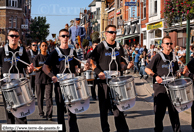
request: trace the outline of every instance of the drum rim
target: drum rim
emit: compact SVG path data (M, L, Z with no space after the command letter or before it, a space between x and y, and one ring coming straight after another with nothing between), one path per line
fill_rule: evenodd
M184 89L186 87L191 85L192 84L193 84L192 80L189 78L180 78L175 80L188 79L191 81L189 82L184 85L183 84L178 86L174 86L167 84L169 85L167 85L169 90L174 89ZM172 82L171 81L171 83L172 83Z
M77 77L65 79L61 81L60 80L60 85L63 85L65 82L65 85L72 84L74 84L74 82L87 81L85 77L86 76L75 76ZM74 81L73 82L73 80L74 80Z
M122 77L126 77L130 76L131 78L126 80L117 82L113 82L112 79L109 81L109 85L112 86L118 86L120 84L126 83L128 81L133 82L134 81L134 77L130 75L126 76L119 76ZM120 77L115 77L118 78ZM113 79L115 79L114 77Z

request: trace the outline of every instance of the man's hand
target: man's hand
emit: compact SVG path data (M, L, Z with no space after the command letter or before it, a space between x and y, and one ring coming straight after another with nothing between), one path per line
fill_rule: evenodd
M188 71L189 73L189 70L187 66L185 66L183 72L182 73L183 75L187 73Z
M134 66L133 62L130 62L127 67L127 69L129 69L133 67Z
M53 83L56 83L58 79L56 76L53 76L52 79Z
M88 62L84 65L84 69L82 70L86 71L89 70L90 66Z
M27 67L28 73L29 73L33 72L34 68L33 63L32 63L28 66Z
M106 79L105 78L105 74L102 72L101 71L98 75L98 77L102 80Z
M159 84L163 82L162 78L158 76L155 77L157 78L155 78L157 82L158 84L159 82Z

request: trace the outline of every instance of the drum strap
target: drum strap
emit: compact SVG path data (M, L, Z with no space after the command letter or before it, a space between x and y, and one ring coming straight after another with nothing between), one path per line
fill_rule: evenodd
M63 55L58 47L55 48L55 49L57 52L59 57L61 58L65 55ZM74 51L71 47L69 55L72 56L73 56L73 51Z
M7 43L4 47L6 57L7 56L9 56L9 52L8 45ZM19 52L19 56L22 56L23 54L23 47L20 47Z
M158 52L164 62L168 61L170 60L167 60L162 52ZM173 62L177 61L177 59L174 53L173 54L173 60L171 61L175 61Z
M109 47L106 41L102 41L107 51L109 48ZM119 50L120 48L119 43L115 41L116 43L116 49Z

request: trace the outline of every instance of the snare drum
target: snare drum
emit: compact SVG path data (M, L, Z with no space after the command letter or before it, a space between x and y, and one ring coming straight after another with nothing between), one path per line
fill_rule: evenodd
M88 70L84 72L85 78L86 76L87 81L91 81L95 80L96 75L94 71L90 70Z
M179 78L181 79L176 79L176 80L172 82L167 85L170 95L172 102L175 107L178 106L176 107L192 102L194 100L193 91L193 81L191 79L187 78Z
M20 80L13 80L10 82L6 83L1 86L3 95L5 99L7 105L7 109L9 110L12 109L16 109L25 105L26 105L30 104L34 99L35 101L35 98L32 92L30 83L28 79L26 78L20 78Z
M121 77L117 77L110 80L109 84L111 92L112 97L115 99L117 103L129 100L134 99L136 98L136 94L134 80L133 76L119 76Z
M88 88L88 85L86 80L85 77L79 76L76 77L71 79L67 79L59 82L60 84L61 92L65 103L67 104L71 104L71 103L79 101L88 99L90 96Z

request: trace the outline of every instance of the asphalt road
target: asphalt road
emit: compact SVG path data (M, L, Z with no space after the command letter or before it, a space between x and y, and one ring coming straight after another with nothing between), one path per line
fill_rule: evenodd
M153 102L152 95L151 97L152 91L145 88L150 87L150 84L148 83L144 80L138 78L137 75L133 75L135 76L135 81L137 93L136 103L134 107L126 111L125 111L127 123L131 132L153 132L154 130L154 119ZM88 110L82 113L77 115L78 120L77 121L80 132L101 132L100 119L98 104L98 101L90 101L90 106ZM56 110L57 112L55 101L53 96L54 103L53 112L53 119L52 121L48 121L44 118L40 118L38 114L37 103L35 112L31 115L27 117L28 121L28 124L57 124L57 117ZM190 120L189 118L190 114L184 115L180 115L188 118L184 119L180 118L181 122L181 126L182 132L191 132ZM167 111L164 120L164 132L172 132L172 129L168 114L168 112ZM2 100L2 96L0 96L0 123L2 124L6 124L4 109ZM114 118L112 115L108 117L111 132L116 132L116 129L114 125ZM68 130L68 124L67 115L66 113L65 117L67 132ZM44 103L44 105L44 111L46 108Z

